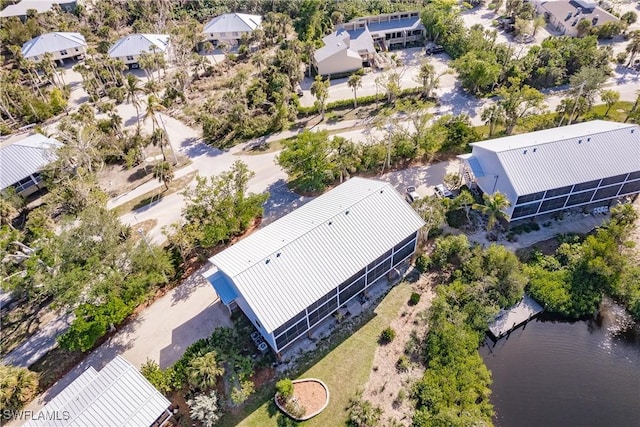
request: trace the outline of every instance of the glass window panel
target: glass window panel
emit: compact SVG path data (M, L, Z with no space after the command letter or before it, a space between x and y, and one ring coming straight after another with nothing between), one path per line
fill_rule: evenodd
M529 205L516 206L513 213L511 217L513 219L517 218L531 215L536 214L537 211L540 205L540 202L536 202L538 203L528 204Z
M568 196L564 196L564 197L555 198L553 199L547 200L543 202L540 209L540 213L547 211L558 209L563 207L565 203L568 198Z
M640 179L640 171L636 171L629 174L628 180L639 179Z
M364 276L365 274L365 270L364 268L352 276L344 282L339 286L339 291L341 291L346 288L350 286L353 282L359 278Z
M622 189L620 192L621 196L623 194L628 194L640 192L640 180L636 180L638 181L629 182L623 185Z
M566 187L562 187L550 190L547 191L545 197L546 199L557 196L567 194L570 192L573 186L564 186Z
M367 274L367 285L370 285L387 272L391 269L391 259L389 258L377 266Z
M395 253L393 257L393 264L394 266L409 256L414 252L415 246L415 240L413 240L402 249Z
M580 191L591 189L597 187L600 181L601 180L595 180L587 182L574 185L573 193Z
M626 178L627 174L621 174L623 175L618 175L613 177L605 178L601 182L600 186L602 186L623 182Z
M402 249L407 243L415 238L416 234L417 233L414 233L406 238L401 242L394 247L394 251L396 251Z
M340 306L346 302L355 295L365 288L365 277L363 277L351 285L351 286L340 292L339 296L339 300Z
M543 198L545 193L543 190L542 192L534 193L526 195L520 196L518 198L516 204L520 204L527 203L534 201L539 200Z
M598 189L594 197L594 201L608 198L616 196L622 185L620 184L612 186Z
M580 193L571 195L568 200L566 206L572 206L584 203L588 203L591 199L594 193L595 193L595 189L590 191L582 192Z
M278 336L279 335L285 331L305 317L306 314L304 310L303 310L291 319L279 327L274 331L274 336Z

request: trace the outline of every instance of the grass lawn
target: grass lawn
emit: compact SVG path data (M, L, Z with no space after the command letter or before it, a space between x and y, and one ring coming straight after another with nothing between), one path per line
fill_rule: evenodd
M310 367L301 369L302 374L293 379L312 377L322 380L329 387L330 401L326 409L319 415L301 424L305 426L320 426L343 425L347 418L346 408L350 399L355 396L358 390L363 388L371 372L375 350L378 345L377 341L381 331L385 328L398 316L402 306L406 304L411 293L410 283L403 282L391 290L374 310L375 314L358 329L343 339L323 357ZM271 384L258 391L253 403L249 403L235 414L224 417L221 426L253 426L257 427L276 426L279 414L272 403L275 387Z

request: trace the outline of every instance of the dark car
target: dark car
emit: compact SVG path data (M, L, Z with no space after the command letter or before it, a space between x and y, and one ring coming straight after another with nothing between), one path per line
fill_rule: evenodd
M445 51L444 47L439 45L434 45L426 48L426 54L430 55L442 53Z

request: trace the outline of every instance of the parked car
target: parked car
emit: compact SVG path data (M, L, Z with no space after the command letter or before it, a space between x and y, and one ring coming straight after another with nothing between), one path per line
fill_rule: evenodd
M416 191L416 190L415 186L410 186L406 188L405 197L405 199L410 203L414 203L421 199L421 197Z
M426 48L426 54L429 55L437 54L442 53L445 51L444 47L440 45L432 45Z
M442 184L438 184L440 185L436 185L434 189L436 196L443 198L453 198L453 193L449 190Z

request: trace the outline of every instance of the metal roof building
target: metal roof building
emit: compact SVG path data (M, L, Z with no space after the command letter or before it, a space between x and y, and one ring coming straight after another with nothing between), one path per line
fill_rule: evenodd
M258 15L254 15L239 13L228 13L212 18L205 26L203 32L209 40L239 39L243 33L250 33L260 26L262 21L262 17Z
M63 10L67 12L72 12L78 3L76 0L22 0L17 3L6 6L0 13L0 18L17 17L24 18L29 10L34 10L38 13L50 12L55 4Z
M121 38L109 49L108 54L110 57L123 60L124 64L133 64L137 63L139 56L143 53L162 53L168 56L170 48L170 36L161 34L133 34Z
M168 410L170 403L163 395L148 382L136 368L120 356L116 357L98 372L93 367L89 368L48 403L23 426L28 427L60 427L123 426L140 427L165 424L171 415Z
M85 53L87 45L85 38L80 33L68 32L54 32L43 34L28 41L22 46L22 55L27 59L42 59L45 53L49 53L53 55L60 52L68 52L74 55L79 55Z
M522 219L574 207L607 204L616 198L640 193L640 129L637 125L596 120L573 125L473 143L471 153L459 156L464 161L466 181L471 185L476 185L485 193L501 192L509 198L511 205L506 212L510 220Z
M209 260L214 267L208 278L225 304L239 306L277 353L282 349L412 255L415 249L417 232L425 223L389 183L360 178L353 178L235 244Z
M39 174L40 170L57 159L55 150L63 145L63 144L52 138L37 133L13 143L0 147L0 191L4 190L9 187L14 187L18 193L26 196L37 190L37 186L42 180Z

